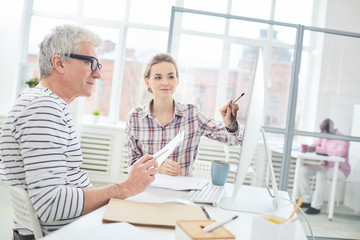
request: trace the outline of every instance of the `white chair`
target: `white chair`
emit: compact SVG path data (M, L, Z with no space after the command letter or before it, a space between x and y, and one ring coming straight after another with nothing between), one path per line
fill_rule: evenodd
M213 164L209 161L196 160L193 164L193 168L191 174L191 176L198 178L209 179L211 179L211 164Z
M32 231L36 239L44 237L43 236L39 220L36 214L27 192L24 189L17 186L7 186L10 191L12 202L15 217L15 221L19 224Z
M211 162L215 160L226 161L230 162L230 169L228 178L226 182L234 182L236 169L240 153L240 146L228 146L224 144L214 140L209 139L204 136L202 136L199 144L197 157L192 166L191 172L191 176L200 178L211 179Z

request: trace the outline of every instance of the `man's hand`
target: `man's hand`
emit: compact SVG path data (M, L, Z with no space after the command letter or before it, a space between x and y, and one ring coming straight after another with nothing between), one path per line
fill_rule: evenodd
M224 122L225 126L232 132L236 131L238 127L236 120L237 112L239 109L238 105L236 104L230 105L232 104L232 100L231 100L219 110Z
M108 203L111 198L115 198L124 199L142 192L154 181L156 172L156 168L158 165L156 161L153 157L149 155L145 155L135 162L131 168L130 172L127 178L124 182L112 184L101 188L83 188L85 201L83 210L81 214L86 214Z
M166 159L164 163L157 169L157 173L165 174L173 176L177 176L181 174L182 172L182 170L180 164L170 159Z
M156 173L156 169L158 165L156 161L152 156L148 155L145 155L142 157L134 163L131 169L127 178L124 183L128 191L129 196L127 196L127 197L135 195L142 192L143 191L153 182L155 178L154 176Z

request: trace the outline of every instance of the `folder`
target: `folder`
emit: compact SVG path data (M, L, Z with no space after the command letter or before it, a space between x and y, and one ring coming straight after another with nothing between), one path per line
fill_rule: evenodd
M144 226L168 228L175 228L177 220L207 220L207 218L201 207L202 206L195 206L172 203L158 203L138 202L111 198L107 206L103 218L103 223L120 222L126 222L138 226Z

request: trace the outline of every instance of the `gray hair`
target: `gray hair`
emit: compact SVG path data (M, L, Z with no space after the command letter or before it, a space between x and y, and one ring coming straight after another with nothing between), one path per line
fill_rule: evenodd
M51 60L52 56L58 54L62 56L64 60L69 62L70 58L65 56L66 54L75 53L79 52L79 43L84 42L89 42L95 47L100 46L101 42L101 38L96 34L82 27L73 25L64 25L55 27L50 34L46 36L40 44L39 58L40 78L41 79L51 74L54 69L52 65Z

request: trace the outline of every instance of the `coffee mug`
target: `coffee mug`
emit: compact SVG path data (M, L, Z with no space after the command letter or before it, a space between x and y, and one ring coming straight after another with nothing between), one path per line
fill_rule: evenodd
M301 152L303 153L307 152L308 145L304 144L302 144L301 147Z
M230 167L230 165L228 162L220 161L212 161L211 170L211 176L212 184L220 186L223 186L225 183L226 182Z

